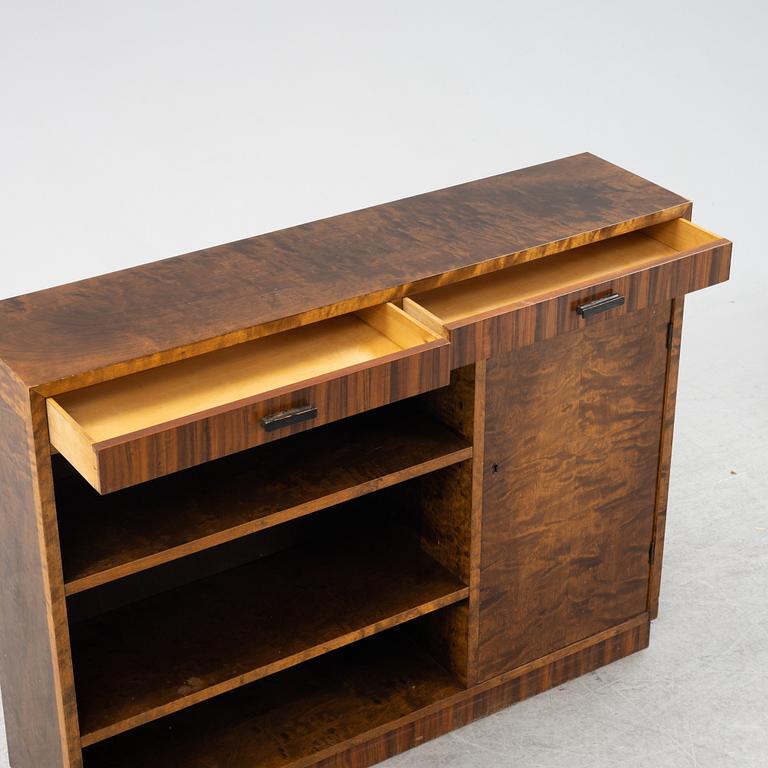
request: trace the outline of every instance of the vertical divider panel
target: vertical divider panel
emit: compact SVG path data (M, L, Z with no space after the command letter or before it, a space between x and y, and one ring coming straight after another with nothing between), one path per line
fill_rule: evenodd
M469 587L469 603L456 605L430 619L435 637L430 647L440 661L445 662L464 685L472 685L476 679L479 614L480 532L482 507L485 362L453 370L449 386L423 396L426 406L442 421L473 442L473 459L450 468L449 472L423 479L421 504L422 520L422 545L427 552L462 579Z
M478 683L479 673L480 584L481 562L482 522L484 483L484 465L485 461L484 446L486 411L486 360L475 363L475 381L473 419L473 436L472 521L471 532L469 600L469 681L471 685Z

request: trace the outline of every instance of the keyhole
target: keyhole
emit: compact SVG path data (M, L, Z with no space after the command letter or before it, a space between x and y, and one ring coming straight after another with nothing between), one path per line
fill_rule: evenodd
M499 468L498 464L497 463L493 463L491 466L491 469L492 473L497 473Z

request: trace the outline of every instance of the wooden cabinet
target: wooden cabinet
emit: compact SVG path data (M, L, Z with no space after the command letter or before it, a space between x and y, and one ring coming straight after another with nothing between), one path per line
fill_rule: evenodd
M0 677L12 768L310 768L361 768L645 647L658 604L684 295L728 279L731 243L689 222L691 202L591 155L584 154L212 249L0 302Z

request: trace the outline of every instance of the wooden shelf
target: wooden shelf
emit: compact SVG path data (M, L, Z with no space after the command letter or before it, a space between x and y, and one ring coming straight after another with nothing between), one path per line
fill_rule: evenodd
M392 406L287 438L276 443L104 497L100 495L77 474L58 478L56 483L66 591L68 596L270 527L469 458L472 452L469 442L435 420L405 405Z
M94 746L85 751L85 768L153 768L226 766L230 768L283 768L290 765L304 765L304 758L322 759L323 753L332 753L345 741L412 714L463 690L448 672L398 630L349 647L119 737Z
M322 540L292 548L249 564L127 606L73 626L71 632L82 740L85 746L143 724L466 598L469 589L419 548L414 535L380 536L337 537L334 543Z

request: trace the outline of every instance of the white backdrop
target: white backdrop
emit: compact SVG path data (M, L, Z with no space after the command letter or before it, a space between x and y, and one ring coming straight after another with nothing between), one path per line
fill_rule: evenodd
M751 509L757 524L765 515L768 412L764 300L768 271L763 251L768 159L766 4L761 2L509 2L366 2L92 1L51 2L0 0L0 297L6 297L588 150L695 200L694 220L735 240L732 282L694 297L687 304L676 460L687 475L673 474L672 502L690 511L690 526L704 525L708 497L692 501L709 480L741 482L744 472L727 475L738 454L751 481L730 518ZM692 717L691 743L699 739L699 755L721 754L717 764L752 765L739 753L744 738L728 733L712 747L711 710ZM556 746L545 743L540 754L509 744L486 764L560 765ZM459 737L447 737L432 755L448 755L445 765L463 765ZM675 558L685 554L671 543L664 593L674 595ZM600 739L582 752L591 760L603 748L604 765L619 754ZM660 623L657 636L679 642L684 626ZM764 542L748 561L768 567ZM712 565L706 558L690 564L692 575ZM692 752L684 749L672 765L688 765ZM704 477L699 451L714 462ZM401 765L434 764L408 756ZM0 766L5 745L0 732Z

